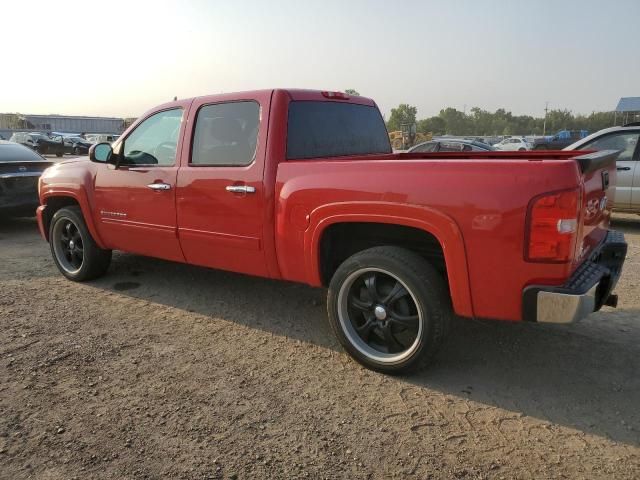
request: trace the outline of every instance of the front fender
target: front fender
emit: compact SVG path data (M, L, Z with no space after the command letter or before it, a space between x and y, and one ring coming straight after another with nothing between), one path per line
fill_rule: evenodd
M460 316L473 317L472 301L465 248L462 233L453 219L443 213L429 207L405 205L387 202L365 202L341 202L324 205L313 210L309 216L309 223L304 235L304 249L308 282L313 285L321 285L320 242L325 229L331 225L338 223L363 222L401 225L420 229L434 236L439 242L443 250L454 311Z
M66 197L74 199L79 205L88 229L96 244L101 248L106 248L98 232L94 222L88 197L84 188L74 184L67 185L46 186L41 192L41 204L46 205L52 198L61 197Z

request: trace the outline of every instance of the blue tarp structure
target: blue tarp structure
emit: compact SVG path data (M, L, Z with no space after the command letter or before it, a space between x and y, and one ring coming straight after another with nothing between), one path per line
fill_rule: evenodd
M640 112L640 97L622 97L619 102L616 108L616 112Z
M636 121L640 112L640 97L622 97L619 101L617 106L615 110L614 125L617 125L617 118L619 112L622 119L623 125L632 122Z

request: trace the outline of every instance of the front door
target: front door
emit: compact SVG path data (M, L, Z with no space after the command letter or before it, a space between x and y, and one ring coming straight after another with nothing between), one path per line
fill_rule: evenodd
M270 94L257 93L242 101L226 101L224 96L209 97L195 100L190 110L188 124L195 126L186 135L182 166L178 176L177 199L178 233L187 263L269 277L264 252L263 231L267 212L263 179L265 160L266 129L269 112Z
M116 167L112 165L100 165L96 176L95 189L96 216L99 220L98 228L103 241L109 248L176 261L184 261L177 237L175 191L178 166L176 155L181 143L183 108L176 108L152 114L145 119L125 138L116 144L114 150L118 163Z
M598 138L580 147L580 150L619 150L621 152L616 162L617 171L617 175L614 207L623 210L629 210L632 206L632 195L634 188L634 174L638 163L637 159L640 152L638 149L638 142L640 135L640 131L619 131ZM638 178L638 174L636 172L636 182ZM639 200L636 193L636 202Z

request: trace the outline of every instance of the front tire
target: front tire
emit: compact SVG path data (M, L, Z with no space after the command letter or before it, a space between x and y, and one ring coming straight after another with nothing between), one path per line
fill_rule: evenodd
M329 321L338 339L348 353L357 361L368 368L385 373L403 373L426 364L434 357L445 338L452 315L450 300L443 278L426 260L411 251L397 247L375 247L358 253L348 258L337 270L330 283L328 298Z
M108 269L112 254L111 250L105 250L98 247L87 228L79 206L68 206L60 209L54 214L49 226L49 241L52 254L55 263L60 272L67 278L74 281L86 281L102 276Z

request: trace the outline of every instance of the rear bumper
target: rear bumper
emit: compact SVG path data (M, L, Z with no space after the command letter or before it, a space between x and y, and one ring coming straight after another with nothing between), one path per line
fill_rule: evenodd
M565 285L559 287L534 285L526 287L523 292L523 320L547 323L570 323L585 317L605 305L615 306L618 298L612 293L620 276L627 251L627 244L622 233L610 229L605 239L592 254L589 259L577 268Z
M35 210L39 203L38 201L31 198L25 199L9 199L11 200L0 199L0 213L10 215L14 213L29 214L29 216L33 216Z

